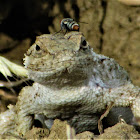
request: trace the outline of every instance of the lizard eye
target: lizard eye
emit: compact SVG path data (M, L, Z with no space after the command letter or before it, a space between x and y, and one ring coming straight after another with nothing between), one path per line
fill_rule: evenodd
M87 44L86 40L83 40L82 43L83 46L86 46Z
M40 46L36 45L36 50L39 51L40 50Z
M81 42L81 47L80 48L85 51L86 50L88 49L88 44L86 40L85 39L84 37Z

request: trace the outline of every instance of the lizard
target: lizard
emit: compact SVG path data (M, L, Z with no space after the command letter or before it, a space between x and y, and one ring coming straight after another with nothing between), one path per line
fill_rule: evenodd
M24 135L27 131L31 129L33 121L33 114L43 114L49 120L56 119L67 120L70 125L74 127L77 133L88 130L93 130L97 127L98 121L100 117L100 112L103 113L107 106L113 103L113 107L130 107L139 125L140 123L140 88L132 83L130 78L127 72L113 59L103 55L95 53L86 40L82 32L72 31L64 35L59 33L57 34L45 34L37 37L35 42L29 49L25 55L24 62L25 67L28 72L28 78L34 81L34 85L24 87L19 94L17 102L15 106L10 106L8 110L0 114L0 135L8 132L17 134L18 135Z

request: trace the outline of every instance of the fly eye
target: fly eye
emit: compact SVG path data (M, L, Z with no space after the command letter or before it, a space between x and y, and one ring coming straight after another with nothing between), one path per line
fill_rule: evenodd
M39 51L40 50L40 46L36 45L36 50Z
M69 22L65 21L62 23L66 24Z
M83 40L82 43L83 46L86 46L87 44L86 40Z

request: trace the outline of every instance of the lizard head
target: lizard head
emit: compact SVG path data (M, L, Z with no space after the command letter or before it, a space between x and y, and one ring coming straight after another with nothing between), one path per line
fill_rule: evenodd
M28 74L29 78L37 82L44 83L47 81L51 82L52 81L60 79L63 79L63 81L67 82L73 79L80 79L84 78L87 74L87 69L91 63L92 59L92 49L90 49L89 45L85 38L81 32L71 32L64 35L62 34L48 34L37 37L35 42L30 48L27 52L25 56L24 61L25 68L29 69L28 70Z

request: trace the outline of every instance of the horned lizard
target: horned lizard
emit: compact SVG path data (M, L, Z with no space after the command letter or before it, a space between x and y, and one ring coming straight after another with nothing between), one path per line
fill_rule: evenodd
M15 106L11 106L6 112L0 114L0 133L5 133L9 132L18 134L19 135L23 135L31 128L33 120L33 114L42 114L46 116L48 120L58 118L62 120L67 120L75 128L77 132L81 132L87 130L94 130L97 126L98 120L100 116L99 113L106 109L106 107L112 103L115 106L126 106L130 107L137 121L140 121L140 88L133 85L126 71L113 59L100 54L96 54L90 46L81 32L70 32L64 35L62 34L48 34L39 36L31 47L25 55L24 62L25 67L28 71L28 77L36 82L31 86L24 87L21 91L19 95L17 104Z

